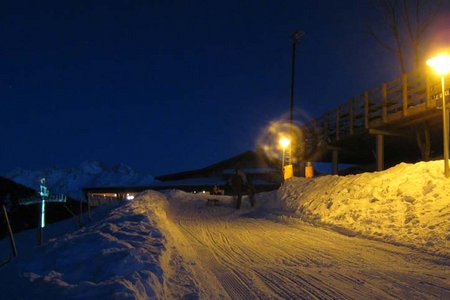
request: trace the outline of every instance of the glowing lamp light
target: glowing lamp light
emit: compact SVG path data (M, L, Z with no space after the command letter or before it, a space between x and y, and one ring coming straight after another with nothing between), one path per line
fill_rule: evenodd
M442 54L427 60L426 64L431 67L440 75L443 76L447 75L450 71L450 55L445 54Z
M442 108L443 130L443 145L444 167L444 173L446 178L450 178L450 167L448 162L449 158L449 144L448 135L449 137L448 128L448 121L446 105L445 92L445 77L450 71L450 56L447 54L441 54L428 60L426 63L430 66L441 76L442 96Z
M280 145L283 149L287 148L290 144L290 140L287 138L281 138L279 142Z
M284 137L279 140L279 143L282 148L282 152L281 169L283 174L284 174L285 158L285 152L286 148L290 145L291 141L288 138Z

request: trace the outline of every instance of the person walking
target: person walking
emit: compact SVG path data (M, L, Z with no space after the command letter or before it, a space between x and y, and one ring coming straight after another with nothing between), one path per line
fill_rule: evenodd
M236 198L236 209L239 209L241 205L243 191L247 181L245 173L238 168L235 168L235 172L231 178L230 177L230 182L233 192L233 193Z

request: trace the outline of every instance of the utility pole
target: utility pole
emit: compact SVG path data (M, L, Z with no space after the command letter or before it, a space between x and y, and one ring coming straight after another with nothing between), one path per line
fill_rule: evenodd
M4 217L6 221L8 232L10 240L11 248L13 253L13 257L17 257L17 250L10 222L8 216L7 210L4 203L1 204L3 211Z
M292 163L292 145L294 140L293 133L293 125L294 103L294 91L295 73L296 51L296 47L297 43L299 43L306 33L302 31L296 31L292 33L292 56L291 75L291 79L290 102L290 138L292 142L291 141L289 152L289 163Z

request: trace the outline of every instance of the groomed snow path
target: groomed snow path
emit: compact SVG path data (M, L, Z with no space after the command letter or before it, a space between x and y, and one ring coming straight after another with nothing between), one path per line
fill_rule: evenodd
M244 207L237 211L227 203L220 206L206 206L205 201L179 202L173 194L168 216L169 224L166 229L172 237L174 245L187 261L200 289L200 298L211 299L397 299L450 299L449 264L448 259L426 254L404 247L361 238L348 236L287 218L271 216L256 210L250 209L244 199Z

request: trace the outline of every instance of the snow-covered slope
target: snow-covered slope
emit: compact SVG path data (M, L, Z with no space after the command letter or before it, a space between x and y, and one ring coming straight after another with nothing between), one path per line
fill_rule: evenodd
M324 176L311 179L297 178L289 179L278 191L256 194L256 208L251 208L245 196L240 211L234 208L232 197L185 193L180 191L144 192L131 201L106 213L104 217L64 236L48 240L42 247L30 246L25 248L22 238L27 234L35 242L35 232L20 233L18 239L19 257L0 269L0 288L5 299L105 299L299 299L305 297L323 299L450 299L450 284L448 277L450 250L450 195L449 180L443 176L442 161L413 164L401 164L385 171L345 176ZM0 240L0 254L9 251L8 240ZM211 197L218 198L219 206L208 205L205 200Z
M299 178L293 178L287 181L279 190L276 197L269 201L273 207L278 207L314 224L326 224L340 231L344 231L348 234L356 234L410 246L450 256L450 178L445 178L443 174L443 161L432 161L413 164L402 163L385 171L344 176L324 176L311 179Z
M52 193L62 193L70 196L76 199L83 199L81 188L86 187L92 187L146 185L153 183L153 176L139 174L134 171L128 166L122 163L117 165L111 166L101 163L93 161L85 161L77 167L65 169L49 169L42 171L34 171L19 169L12 170L4 176L16 182L34 189L38 187L40 178L45 177L49 188Z
M34 243L35 237L34 231L21 233L18 239L19 258L0 269L0 286L3 290L1 299L180 299L195 292L195 286L182 266L182 259L174 249L165 249L167 237L161 232L157 223L165 223L165 208L168 200L160 193L149 191L138 201L132 202L115 210L108 211L108 207L102 207L103 211L95 211L95 216L102 215L101 219L89 224L83 228L49 240L44 247L37 248L31 243L22 239L26 234ZM69 219L54 227L73 229L74 222ZM6 248L7 244L4 239L0 245ZM19 276L13 276L17 271L21 272ZM183 281L179 281L181 277L186 277ZM24 250L25 244L29 244Z

